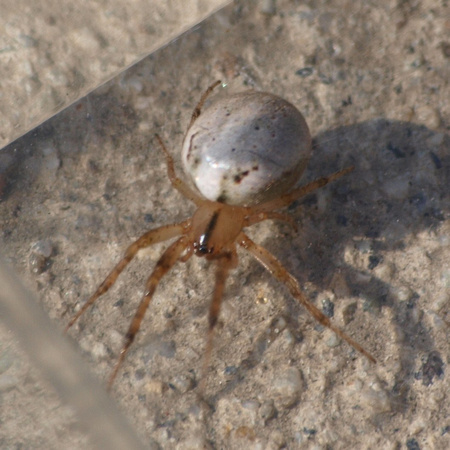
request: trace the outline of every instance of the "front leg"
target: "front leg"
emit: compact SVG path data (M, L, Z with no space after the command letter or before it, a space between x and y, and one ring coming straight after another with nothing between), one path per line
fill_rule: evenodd
M181 255L188 245L186 237L183 236L168 247L160 258L151 274L148 278L144 295L138 307L126 334L124 343L117 362L108 382L108 389L110 389L126 355L138 332L145 314L152 299L156 289L161 279L173 266L180 258Z
M156 243L164 241L183 234L190 225L190 219L181 223L163 226L147 232L130 245L127 249L123 257L97 289L93 295L89 298L83 306L70 320L65 329L65 333L78 319L96 300L110 289L116 281L120 274L141 249L148 247Z

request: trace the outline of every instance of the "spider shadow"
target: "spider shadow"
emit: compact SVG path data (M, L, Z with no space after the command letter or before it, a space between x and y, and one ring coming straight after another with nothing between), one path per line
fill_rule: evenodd
M433 340L423 322L411 320L414 310L420 306L421 298L420 293L412 291L407 299L399 300L390 284L376 275L376 267L381 265L385 254L406 248L406 239L427 230L437 229L448 215L448 187L450 183L450 152L445 152L450 146L450 137L415 124L381 119L366 122L321 133L314 140L314 152L308 168L307 181L333 172L349 165L355 165L355 172L323 189L329 190L326 208L321 208L321 191L299 200L289 207L289 212L306 225L297 235L291 230L275 241L271 238L263 244L284 263L287 268L301 283L310 282L316 287L317 292L329 288L334 291L338 300L344 283L346 295L361 299L364 311L371 313L369 320L376 321L382 306L393 310L394 326L402 337L401 368L396 375L397 384L392 392L400 398L398 404L406 404L400 399L406 396L408 381L414 377L415 360L421 352L430 353L434 348ZM212 403L237 386L262 357L268 346L263 343L266 331L257 338L248 358L242 361L233 379L211 398ZM285 290L284 316L290 318L292 328L300 326L299 315L303 315L302 308ZM356 248L360 251L369 253L366 268L356 268L344 260L343 249L347 247ZM333 286L336 274L341 281L340 285ZM276 279L269 282L275 287L280 285ZM379 340L379 347L383 349L383 342ZM381 351L378 359L384 359Z

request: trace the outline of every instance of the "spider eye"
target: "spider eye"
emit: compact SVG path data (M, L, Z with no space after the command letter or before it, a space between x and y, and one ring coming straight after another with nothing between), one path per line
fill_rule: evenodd
M205 246L202 246L197 249L197 254L204 255L206 255L212 252Z
M201 235L198 241L194 246L196 253L201 255L205 255L213 253L214 248L208 246L208 234L206 233Z

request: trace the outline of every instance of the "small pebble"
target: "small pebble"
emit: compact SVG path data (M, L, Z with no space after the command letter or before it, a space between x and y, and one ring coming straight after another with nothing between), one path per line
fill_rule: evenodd
M304 387L302 376L300 371L294 367L290 367L281 374L280 376L276 377L272 385L272 390L273 396L277 409L282 409L292 407L299 399Z
M279 334L286 328L287 324L285 318L281 316L279 316L271 323L270 328L270 333L273 334L277 335Z
M31 248L29 259L29 265L30 271L34 274L38 275L42 273L48 269L49 265L49 259L53 252L53 247L51 242L46 240L42 240L34 243Z
M242 407L250 411L256 411L259 409L260 405L260 404L258 401L254 400L245 400L241 402Z
M414 108L415 117L420 123L431 129L436 129L440 126L441 120L439 110L431 106L427 105L419 105Z
M334 317L334 303L328 298L326 298L322 300L322 310L325 315L330 318Z
M271 432L269 437L269 441L266 447L266 450L278 450L282 448L285 448L286 444L286 441L284 436L282 432L278 430L275 430Z
M343 312L343 316L344 324L346 325L350 323L354 319L357 308L357 304L358 303L354 302L344 308Z
M411 424L409 428L410 432L414 435L417 435L423 431L427 426L423 418L418 418L412 423Z
M271 16L271 15L275 15L276 11L276 0L262 0L260 3L260 12L263 14Z
M406 448L409 450L420 450L421 448L418 443L416 439L412 438L406 441Z
M409 287L405 286L401 286L395 287L397 286L392 286L391 285L390 290L391 295L395 297L398 301L402 301L405 302L412 298L413 292Z
M176 449L179 450L192 450L205 449L209 449L211 448L209 444L207 442L204 436L203 436L199 433L195 433L194 435L190 437L186 440L177 444Z
M391 411L391 404L389 396L385 389L383 389L379 383L374 383L369 387L363 389L360 396L361 400L366 408L371 411L375 414L385 413Z
M259 410L259 415L260 417L264 422L265 423L274 417L275 417L276 411L275 407L274 402L273 400L266 400L268 401L264 401Z
M191 390L195 385L195 383L192 375L190 374L179 374L172 378L171 383L170 381L170 386L174 388L181 393L185 393Z
M158 380L149 380L149 381L145 383L145 387L144 388L147 393L162 395L166 387L164 383L162 381Z
M294 73L297 75L303 78L305 78L313 74L314 70L314 68L312 67L306 67L299 69Z
M417 379L422 379L423 386L429 386L439 379L443 378L445 365L440 355L437 351L432 351L427 357L422 366L419 372L416 376Z
M254 428L252 427L245 426L241 426L235 430L234 433L234 437L240 439L244 439L252 441L256 438L256 434Z
M355 245L356 249L362 253L369 253L367 252L371 251L371 243L369 240L365 239L363 240L362 240L355 242Z
M326 340L326 345L331 348L334 348L340 345L341 340L340 339L334 332L330 332L330 333L327 339Z
M90 347L90 352L94 359L94 360L98 361L106 359L108 356L108 352L106 346L101 342L94 342Z
M143 348L144 352L143 356L145 362L148 362L157 354L169 359L174 357L176 352L176 343L172 340L165 340L159 335L154 335L148 339L147 344Z

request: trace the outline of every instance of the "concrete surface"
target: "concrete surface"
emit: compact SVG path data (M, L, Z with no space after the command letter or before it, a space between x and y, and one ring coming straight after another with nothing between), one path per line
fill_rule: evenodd
M334 310L333 320L377 358L375 367L321 327L255 262L241 252L240 264L230 277L207 380L206 395L209 408L197 401L196 390L205 341L206 315L213 284L212 274L200 258L176 266L161 284L138 337L116 381L112 393L149 447L169 449L220 448L229 449L330 448L445 449L450 447L449 364L450 221L449 217L450 153L450 26L448 5L429 0L404 2L295 2L237 2L3 150L0 214L3 253L28 285L39 293L43 307L61 328L100 283L129 243L147 229L187 218L195 209L169 186L162 155L152 135L158 131L176 158L193 107L204 89L219 77L229 85L218 95L249 88L273 92L293 102L303 113L315 138L313 156L301 183L354 163L355 172L287 209L301 227L297 234L285 224L265 222L248 231L252 238L273 252L300 281L309 299L329 313ZM63 406L35 368L30 366L6 329L2 329L0 367L0 443L2 448L85 448L89 443L68 406ZM145 280L165 246L158 245L143 253L122 276L116 286L69 332L99 378L106 381L120 349L121 340L142 293Z
M136 0L124 2L120 0L100 0L75 4L68 0L48 0L44 3L27 0L2 0L0 4L0 145L1 148L30 130L149 54L164 45L184 31L190 29L227 2L219 0L173 0L169 2L160 0Z

